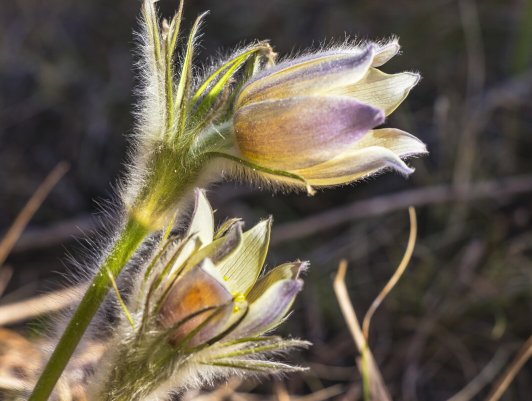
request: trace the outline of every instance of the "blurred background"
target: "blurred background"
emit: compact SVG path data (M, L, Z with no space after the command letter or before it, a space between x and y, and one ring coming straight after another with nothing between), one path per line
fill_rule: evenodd
M340 258L350 262L346 280L355 309L361 317L400 262L408 237L408 205L416 206L419 220L418 242L408 270L374 317L369 342L393 400L481 400L487 397L495 381L523 349L532 332L532 42L532 0L269 0L188 0L185 5L186 27L203 10L212 10L203 29L199 63L255 39L269 39L280 56L349 36L364 39L379 39L399 35L403 53L384 66L384 72L419 71L424 78L386 124L413 133L427 143L431 156L410 162L417 170L407 181L394 173L308 197L302 194L273 194L233 183L221 183L210 195L220 221L230 216L241 216L250 224L267 215L276 216L269 265L299 258L313 262L294 313L282 331L314 342L311 350L290 357L311 368L308 372L272 381L236 383L217 399L252 400L361 400L361 379L355 362L358 355L334 295L332 283ZM0 268L0 320L6 305L34 308L24 301L69 286L71 276L82 274L83 267L71 263L65 253L83 262L87 248L79 239L96 231L100 206L113 198L113 186L122 172L132 127L134 30L140 3L130 0L72 2L64 0L16 0L0 4L0 239L45 177L61 161L71 167L38 209ZM19 318L4 319L0 340L0 376L22 378L27 366L18 363L39 360L24 339L37 339L49 317L26 318L21 311ZM532 364L525 361L502 400L532 400ZM171 17L178 1L160 0L161 12Z

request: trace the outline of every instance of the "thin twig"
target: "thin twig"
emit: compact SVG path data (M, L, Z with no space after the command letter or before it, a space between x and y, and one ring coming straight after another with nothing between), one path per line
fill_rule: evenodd
M10 281L13 273L13 270L11 266L5 265L4 266L0 266L0 297L2 296Z
M50 192L69 169L69 165L65 162L61 162L52 170L36 190L23 208L19 213L15 220L0 242L0 266L3 264L28 223Z
M415 209L409 206L410 230L406 251L399 265L390 279L372 303L363 320L363 334L367 340L369 337L369 328L373 315L382 302L395 286L405 271L411 259L415 246L417 234L417 222Z
M88 235L96 231L99 227L97 220L92 216L88 214L84 214L72 218L59 221L43 227L28 228L21 236L13 248L12 253L24 252L30 250L45 248L62 243L66 240L81 233Z
M355 219L380 215L403 209L411 205L415 207L452 202L462 202L485 198L502 198L522 193L532 192L532 175L520 175L498 179L482 181L471 184L468 189L446 185L439 185L404 191L379 196L359 201L296 221L277 225L274 230L271 240L272 245L280 244L284 241L297 239L312 235L350 222ZM56 223L44 228L34 228L24 232L14 247L12 252L21 252L39 248L43 248L57 244L74 235L84 232L88 234L98 229L96 219L86 214Z
M486 401L498 401L523 366L532 356L532 336L530 336L517 353L516 357L512 361L500 378L495 383L492 390L486 399Z
M499 179L482 181L465 186L440 185L393 193L355 202L293 222L277 225L272 234L271 244L278 244L288 240L296 239L312 235L340 225L350 223L352 220L379 215L403 209L410 206L417 207L432 204L439 204L449 202L462 202L485 198L502 198L513 195L532 191L532 175L522 175Z
M69 306L81 297L87 285L80 285L31 298L26 300L6 305L0 306L0 326L18 323L34 318L43 314L59 311Z

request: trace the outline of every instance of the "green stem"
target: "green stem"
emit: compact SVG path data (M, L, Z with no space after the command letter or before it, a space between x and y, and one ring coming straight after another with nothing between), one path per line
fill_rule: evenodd
M370 373L370 359L371 357L369 353L369 349L367 343L362 350L361 355L361 364L360 368L362 379L362 383L363 401L371 401L372 397L370 396L372 395Z
M94 315L105 298L112 284L109 272L116 278L138 247L149 233L149 229L131 217L124 226L119 236L101 265L98 272L93 279L57 345L49 361L41 375L28 401L46 401L53 390L56 383L61 375L82 337Z

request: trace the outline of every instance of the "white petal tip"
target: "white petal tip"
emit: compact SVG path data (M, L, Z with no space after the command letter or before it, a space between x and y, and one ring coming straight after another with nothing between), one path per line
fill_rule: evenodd
M419 73L415 72L405 72L403 73L402 73L404 81L403 85L408 92L415 86L418 84L421 79L421 75Z
M376 53L372 64L373 67L379 67L386 63L392 58L400 52L400 46L397 38L393 38L390 42L378 45L375 52Z

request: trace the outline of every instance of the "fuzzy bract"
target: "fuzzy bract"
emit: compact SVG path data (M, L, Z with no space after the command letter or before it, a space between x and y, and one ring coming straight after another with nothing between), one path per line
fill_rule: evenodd
M124 318L110 344L108 353L102 362L92 392L95 399L110 400L140 400L163 391L181 391L209 380L236 374L278 373L302 369L270 358L275 354L294 347L306 347L308 342L266 335L284 321L295 298L304 285L299 275L308 267L306 262L292 262L273 268L266 274L262 274L270 237L271 220L265 220L246 231L242 230L242 222L237 219L230 220L215 232L212 210L202 191L196 191L196 207L188 230L180 238L172 235L161 243L146 263L128 303L128 315L132 317L132 323Z

